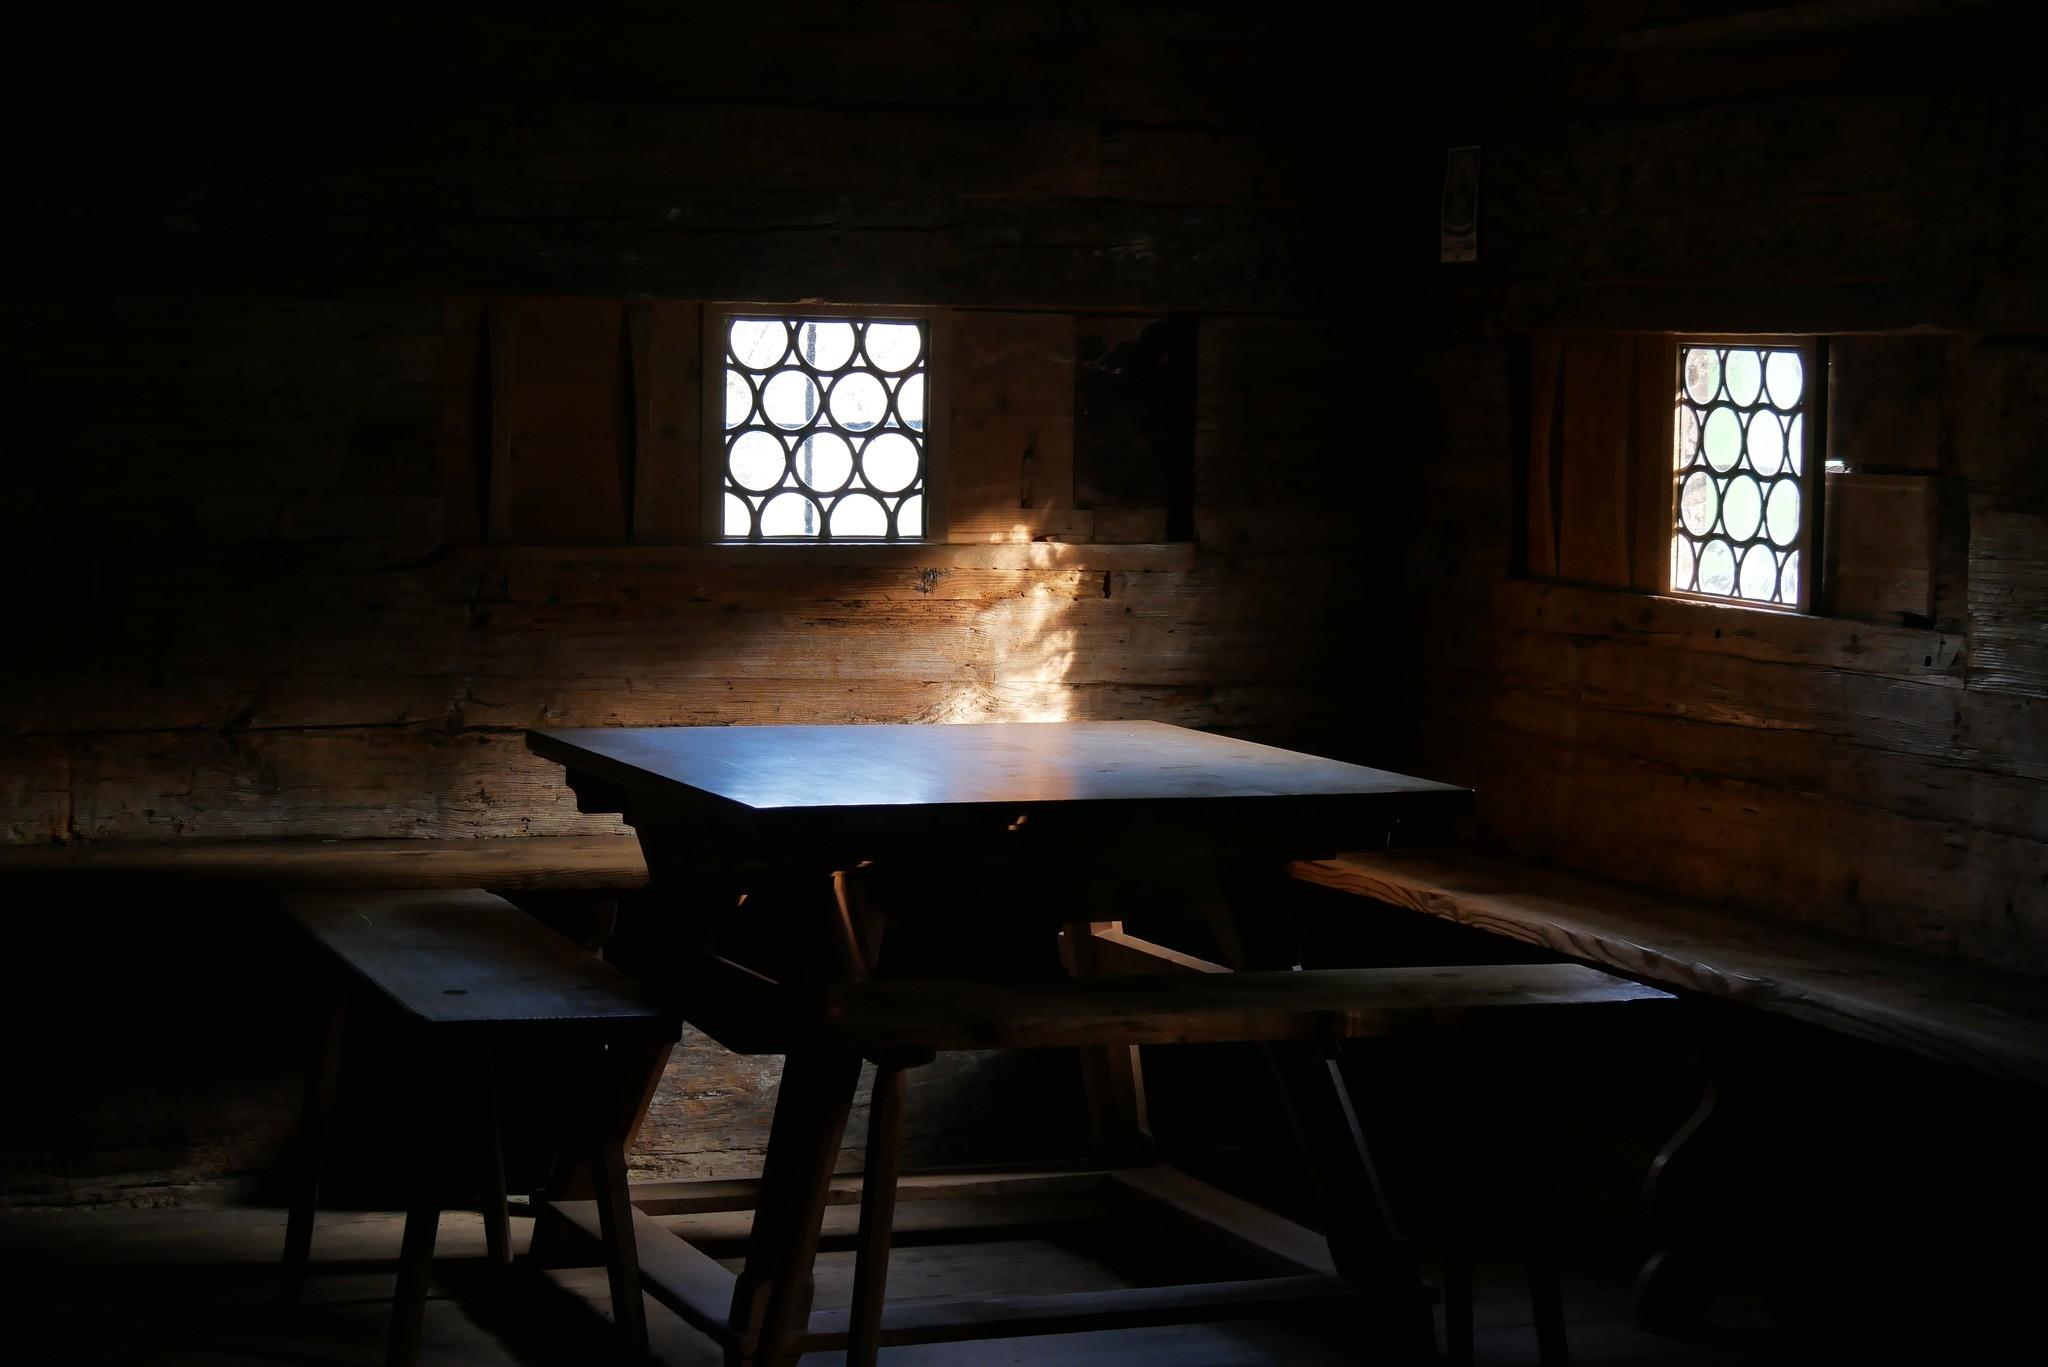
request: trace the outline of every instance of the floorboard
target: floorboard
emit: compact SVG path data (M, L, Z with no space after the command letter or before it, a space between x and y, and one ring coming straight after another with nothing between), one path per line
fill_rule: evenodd
M284 1214L273 1210L183 1208L0 1215L0 1360L10 1364L158 1364L162 1367L246 1367L254 1362L339 1367L379 1363L403 1216L383 1212L322 1214L303 1305L287 1310L272 1304ZM497 1367L608 1361L606 1279L600 1267L501 1278L485 1261L481 1220L467 1212L444 1215L421 1363ZM1307 1316L893 1348L883 1354L886 1367L1110 1367L1252 1367L1253 1363L1317 1367L1358 1361L1337 1328ZM1104 1241L1102 1221L1077 1220L1071 1237L1019 1219L1014 1204L998 1201L983 1213L962 1201L963 1242L930 1242L931 1230L892 1259L892 1290L906 1297L1100 1290L1157 1281L1133 1268L1130 1241ZM1574 1362L1584 1367L1735 1367L1780 1360L1745 1342L1688 1343L1645 1336L1628 1324L1626 1272L1577 1267L1566 1278ZM1491 1367L1536 1362L1517 1268L1481 1267L1477 1313L1478 1361ZM718 1367L713 1345L672 1313L648 1303L657 1359L670 1367ZM844 1308L851 1287L851 1253L824 1252L817 1267L817 1308ZM1177 1235L1171 1249L1176 1276L1200 1257ZM839 1353L813 1353L803 1367L833 1367ZM531 1222L516 1219L514 1249L524 1248ZM1227 1275L1241 1267L1226 1249L1216 1267Z

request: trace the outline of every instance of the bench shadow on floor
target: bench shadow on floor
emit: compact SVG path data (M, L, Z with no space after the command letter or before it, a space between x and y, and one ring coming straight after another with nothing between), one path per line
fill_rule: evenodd
M381 1363L403 1218L398 1213L323 1213L303 1303L289 1310L275 1304L277 1256L285 1225L281 1210L189 1209L16 1214L0 1218L0 1260L11 1272L0 1289L0 1361L16 1364L148 1363L171 1367L275 1363L324 1367ZM501 1276L485 1261L482 1223L474 1214L444 1214L434 1286L425 1321L421 1363L509 1367L615 1362L604 1271L600 1266ZM895 1257L896 1289L901 1296L1090 1290L1203 1276L1201 1251L1086 1214L1037 1227L965 1201L927 1218L956 1217L972 1242L941 1242L911 1230ZM1179 1367L1316 1366L1359 1361L1339 1325L1301 1316L888 1349L883 1361L902 1367L1158 1364ZM1741 1343L1688 1343L1645 1336L1628 1324L1625 1275L1582 1266L1568 1269L1566 1289L1574 1363L1726 1367L1777 1360ZM1534 1364L1535 1351L1516 1269L1482 1267L1477 1308L1477 1359L1482 1364ZM652 1344L658 1360L672 1367L717 1367L722 1359L710 1342L650 1300ZM817 1267L817 1307L842 1307L849 1298L853 1257L831 1227ZM718 1254L734 1253L734 1217L673 1217ZM1209 1275L1242 1275L1241 1265L1222 1257ZM839 1353L808 1355L803 1367L831 1367ZM515 1220L515 1247L524 1247L532 1224Z

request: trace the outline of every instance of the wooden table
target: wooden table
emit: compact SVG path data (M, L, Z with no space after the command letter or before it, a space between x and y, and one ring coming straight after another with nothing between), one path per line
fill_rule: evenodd
M729 959L781 981L853 981L873 971L884 935L914 934L920 917L980 926L978 889L1028 880L1037 895L1026 918L1061 940L1070 971L1085 974L1147 968L1222 970L1128 935L1075 897L1097 877L1144 868L1158 895L1144 913L1208 916L1230 966L1290 967L1293 943L1270 913L1288 861L1359 847L1397 821L1459 811L1470 794L1451 786L1157 723L1081 722L973 725L587 729L529 733L531 750L564 765L583 811L620 813L638 834L663 915L664 958L680 983L704 984L692 967ZM761 1181L635 1189L643 1212L755 1208L755 1234L738 1278L649 1222L648 1290L727 1344L749 1342L778 1271L810 1265L858 1072L856 1060L787 1059ZM1108 1180L1205 1221L1296 1271L1335 1272L1422 1305L1419 1280L1385 1217L1335 1060L1295 1048L1272 1052L1313 1173L1332 1206L1346 1211L1327 1241L1165 1170L1048 1176L1056 1184ZM922 1304L886 1318L886 1342L1172 1319L1174 1290L1194 1317L1231 1310L1228 1290L1159 1287L995 1307ZM1135 1049L1088 1058L1090 1102L1099 1145L1115 1165L1149 1158ZM812 1315L803 1350L838 1347L845 1334L831 1315ZM650 1057L635 1107L643 1115L666 1057ZM1273 1300L1253 1285L1238 1298L1247 1306Z

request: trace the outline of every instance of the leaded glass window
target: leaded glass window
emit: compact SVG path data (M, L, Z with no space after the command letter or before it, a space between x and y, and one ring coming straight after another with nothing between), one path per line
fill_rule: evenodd
M1670 588L1675 591L1798 610L1808 603L1805 580L1811 575L1809 449L1812 350L1801 343L1760 340L1735 342L1679 341L1674 443L1675 514L1671 540Z
M929 317L737 311L716 316L714 337L722 348L723 463L717 492L723 537L752 540L906 540L926 536L930 452L927 414L932 366L932 326Z

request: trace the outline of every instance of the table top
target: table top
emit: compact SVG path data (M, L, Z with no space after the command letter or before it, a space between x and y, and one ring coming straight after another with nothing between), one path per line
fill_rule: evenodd
M528 733L533 752L628 790L682 789L754 812L984 807L1030 809L1046 806L1183 803L1272 799L1465 798L1466 789L1156 722L1087 721L948 725L764 726L571 729Z

